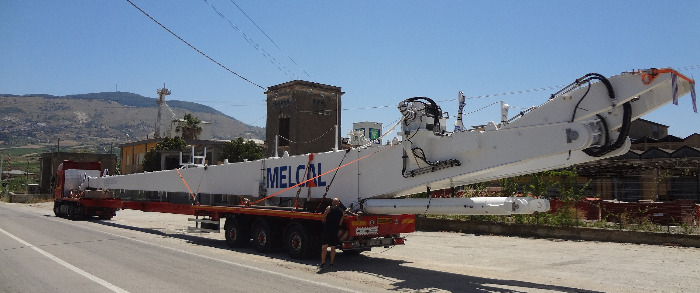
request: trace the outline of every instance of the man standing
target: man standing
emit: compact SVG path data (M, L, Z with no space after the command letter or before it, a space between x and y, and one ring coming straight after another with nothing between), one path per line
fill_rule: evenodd
M333 265L336 252L336 247L338 244L338 236L339 228L342 222L344 211L339 206L340 202L338 198L333 198L331 206L327 207L324 213L322 222L324 223L322 243L322 249L320 269L324 269L327 252L327 248L331 246L330 259L330 268L333 268Z

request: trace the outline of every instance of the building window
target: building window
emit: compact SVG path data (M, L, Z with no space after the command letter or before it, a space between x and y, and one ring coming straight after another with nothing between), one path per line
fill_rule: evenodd
M659 126L657 125L653 125L652 128L652 134L653 138L654 138L658 139L660 134L659 133Z
M313 109L317 111L320 110L325 110L326 108L326 104L324 99L316 98L315 97L312 101Z
M288 117L284 118L279 118L279 133L278 133L280 137L278 140L278 145L281 146L289 146L290 132L290 119L291 118Z
M289 106L291 102L291 99L287 98L283 99L273 100L272 105L274 109L280 109L284 107Z

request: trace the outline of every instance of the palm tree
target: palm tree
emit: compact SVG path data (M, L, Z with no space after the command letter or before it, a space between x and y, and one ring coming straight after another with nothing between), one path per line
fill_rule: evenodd
M194 140L198 139L202 131L202 127L200 126L201 120L195 116L189 113L184 115L184 119L178 121L178 125L175 130L180 133L182 138L186 140Z

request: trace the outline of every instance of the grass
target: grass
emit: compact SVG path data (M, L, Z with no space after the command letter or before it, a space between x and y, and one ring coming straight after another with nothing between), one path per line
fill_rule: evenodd
M572 210L565 209L554 213L537 213L529 215L514 215L504 216L482 215L473 216L455 215L426 215L426 217L431 218L454 220L498 223L506 223L561 227L599 228L597 229L619 230L643 232L652 232L676 234L700 234L700 227L696 224L678 223L671 225L662 225L651 222L648 217L633 217L625 213L619 215L620 221L613 222L608 219L594 220L588 220L582 219Z
M37 194L26 196L22 193L23 201L20 203L29 204L51 202L54 200L53 196L52 196L48 194ZM9 195L5 195L3 190L3 193L1 197L0 195L0 201L5 202L18 202L18 199L16 194L12 199L12 201L9 199L11 199Z

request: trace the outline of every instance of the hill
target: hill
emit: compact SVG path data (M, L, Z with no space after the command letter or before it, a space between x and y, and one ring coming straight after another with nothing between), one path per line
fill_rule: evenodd
M0 147L6 147L55 145L60 137L61 148L71 147L83 150L91 150L108 146L152 137L155 127L157 111L156 99L125 92L106 92L98 93L58 96L35 94L21 96L5 94L0 94ZM264 128L247 125L210 107L192 102L172 100L166 101L178 118L182 118L187 113L191 113L203 120L211 123L212 137L216 139L232 139L240 137L264 138Z

